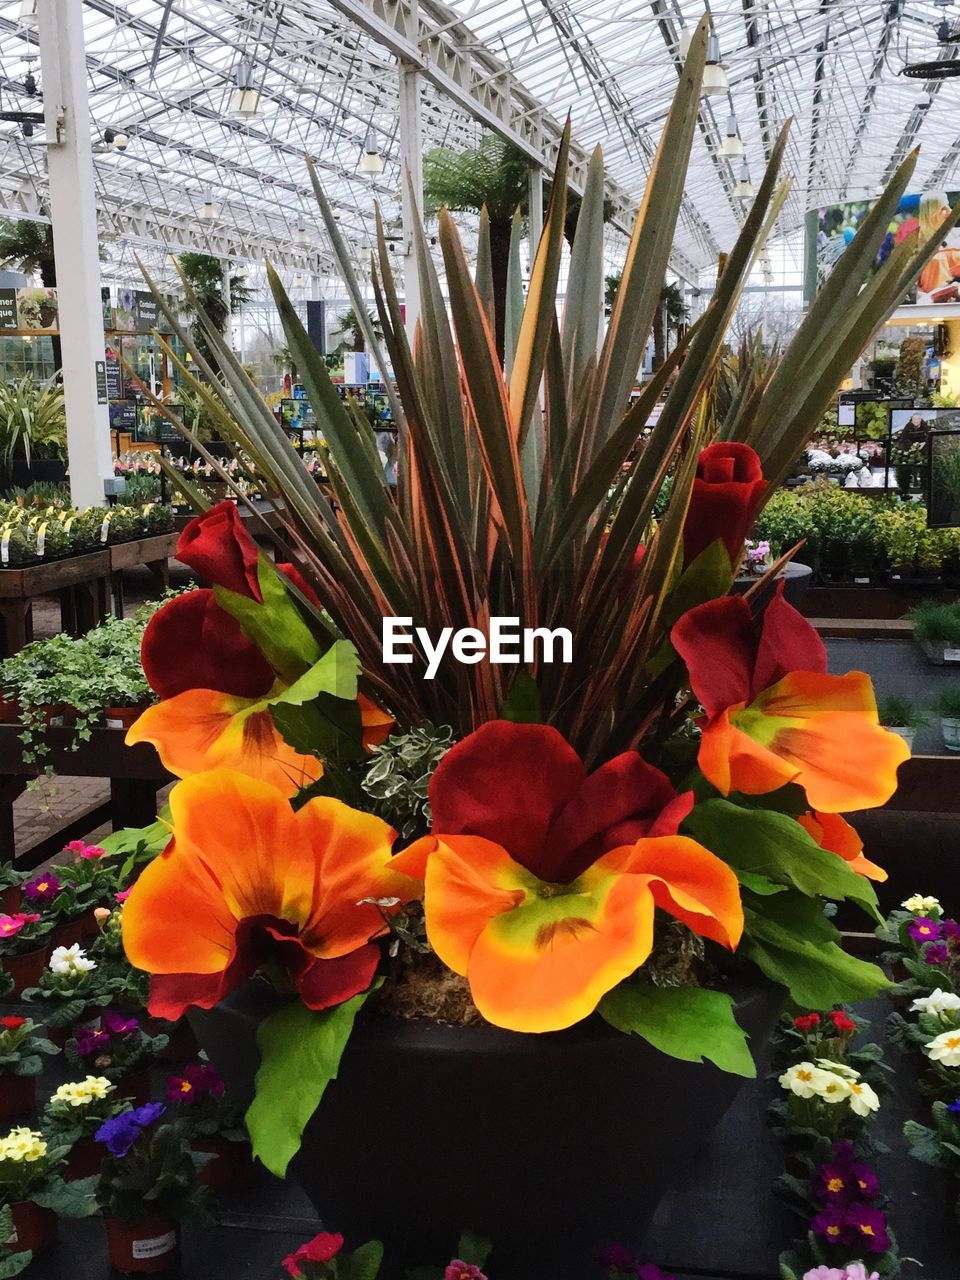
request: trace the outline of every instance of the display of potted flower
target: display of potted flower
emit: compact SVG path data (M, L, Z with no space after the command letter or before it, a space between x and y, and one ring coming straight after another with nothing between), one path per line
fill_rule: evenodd
M242 1111L226 1093L223 1079L212 1063L188 1063L182 1071L167 1078L165 1098L180 1114L191 1136L192 1150L210 1156L199 1169L199 1181L217 1191L232 1191L246 1189L253 1183L255 1174L248 1134L243 1123Z
M19 1127L0 1138L0 1206L11 1209L14 1233L5 1243L14 1252L29 1252L36 1256L55 1244L57 1237L57 1217L86 1217L96 1211L92 1180L66 1184L60 1174L67 1149L28 1127Z
M9 914L0 914L0 967L12 980L12 994L16 999L26 987L37 985L44 968L48 953L48 940L54 920L42 917L38 912L17 912Z
M927 599L911 609L907 616L913 626L913 638L930 661L940 665L946 662L960 661L960 603L943 604Z
M960 751L960 685L951 685L943 688L939 691L934 703L935 710L939 714L943 745L949 751Z
M199 1183L183 1125L166 1117L164 1103L151 1103L119 1113L103 1122L95 1136L107 1151L96 1186L96 1199L104 1215L111 1266L124 1274L163 1272L173 1266L177 1258L177 1229L179 1221L205 1218L208 1192Z
M68 947L58 945L53 950L37 985L23 990L22 997L27 1003L36 1003L44 1008L42 1022L61 1047L66 1043L71 1027L86 1020L93 1021L100 1010L106 1008L114 998L120 982L105 977L99 970L96 961L89 957L77 942Z
M81 919L85 909L80 903L73 886L65 882L54 868L48 868L25 881L22 888L24 903L30 910L42 911L45 917L53 922L51 945L72 945L79 942L83 934Z
M956 920L946 917L938 898L915 893L903 902L876 930L877 937L890 948L880 957L898 980L891 993L901 1004L920 997L926 997L943 987L951 990L960 988L960 925Z
M885 728L901 737L912 751L917 729L925 725L929 722L909 699L896 695L890 695L878 701L878 715L880 722Z
M82 912L79 922L80 936L73 940L80 941L82 937L95 937L99 930L93 913L98 907L114 903L114 896L119 886L119 865L108 857L101 846L88 844L80 839L68 843L63 851L68 857L58 863L55 870L64 886L72 891L76 900L78 910Z
M384 1248L379 1241L369 1241L352 1252L344 1251L344 1237L338 1233L321 1232L282 1259L282 1266L291 1280L377 1280ZM444 1280L486 1280L478 1266L457 1259L460 1269L455 1271L456 1262L447 1268Z
M65 1044L66 1059L84 1070L96 1070L117 1085L117 1094L139 1104L147 1101L150 1096L149 1066L167 1044L166 1034L148 1035L137 1020L109 1010L100 1017L99 1025L85 1028Z
M103 1148L93 1136L105 1121L130 1107L128 1100L119 1097L115 1085L104 1076L87 1075L83 1080L64 1083L53 1092L43 1110L43 1128L57 1144L69 1149L64 1172L64 1180L71 1181L98 1175L103 1157Z
M36 1077L42 1072L42 1055L58 1053L57 1047L47 1039L37 1034L38 1029L32 1020L13 1014L0 1017L0 1122L7 1122L36 1109Z
M209 382L225 436L257 460L258 478L297 552L297 566L276 566L258 551L231 499L209 509L181 533L176 557L212 585L164 604L144 631L143 667L160 701L135 722L126 741L152 743L172 774L171 845L142 870L123 908L122 936L130 963L151 975L150 1013L173 1019L188 1009L204 1049L243 1104L256 1155L275 1173L294 1172L323 1214L352 1238L382 1237L398 1268L443 1249L467 1220L496 1240L507 1274L575 1275L598 1238L637 1243L657 1205L751 1075L784 998L823 1009L885 989L880 970L847 952L824 905L849 900L878 915L858 838L842 814L887 803L909 749L879 725L871 684L862 673L831 674L817 633L762 576L749 594L730 595L758 511L784 478L866 336L902 296L904 279L935 251L945 231L886 260L860 293L915 163L910 157L869 211L778 365L766 372L740 418L727 418L712 388L728 322L777 204L777 173L788 133L777 136L757 199L692 336L630 403L666 264L696 122L708 32L699 26L656 157L610 321L603 329L603 163L597 153L585 181L561 324L556 319L568 189L564 142L524 305L511 308L505 374L491 328L485 280L474 282L453 219L440 215L443 288L423 232L412 229L422 280L421 341L409 351L385 238L377 246L380 338L368 333L378 364L390 357L399 385L387 389L398 433L398 485L389 486L369 431L338 393L277 278L270 276L285 333L323 432L331 501L317 488L209 317L197 318L222 379ZM431 725L449 727L453 738L404 821L404 839L363 785L375 744ZM396 1129L398 1100L419 1121L403 1150L404 1178L383 1159L384 1135ZM353 297L361 291L319 182L319 208ZM162 297L167 321L205 378L211 367ZM642 449L636 441L655 406L662 410ZM450 1175L450 1134L466 1157ZM653 507L668 474L673 482L657 519ZM515 263L509 296L524 293Z
M0 862L0 912L7 914L15 912L19 909L22 899L21 885L26 877L25 873L9 862Z

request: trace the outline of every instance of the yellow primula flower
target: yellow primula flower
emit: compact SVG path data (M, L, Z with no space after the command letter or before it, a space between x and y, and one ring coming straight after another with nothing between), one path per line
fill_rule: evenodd
M14 1128L5 1138L0 1139L0 1161L23 1162L36 1162L46 1155L47 1145L39 1133L24 1127Z

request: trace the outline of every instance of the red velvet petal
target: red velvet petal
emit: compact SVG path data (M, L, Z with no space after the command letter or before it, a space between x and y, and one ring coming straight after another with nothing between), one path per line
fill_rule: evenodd
M366 945L353 952L338 958L326 959L315 958L296 978L297 989L303 1003L312 1009L322 1009L337 1005L368 989L372 983L380 957L380 950L375 945Z
M827 657L825 648L815 628L792 606L783 597L784 583L780 582L773 598L764 611L751 688L751 700L764 690L779 682L787 674L794 671L808 671L824 674L827 670Z
M293 563L277 563L276 568L287 577L313 605L320 608L320 600L316 592L305 579L299 569Z
M717 539L721 537L733 564L739 560L745 538L749 532L767 486L758 455L749 445L731 442L710 445L700 453L689 506L683 529L685 565L689 563Z
M559 812L583 781L586 773L578 755L557 730L549 726L516 724L500 720L487 722L451 749L437 767L428 786L433 831L439 835L477 835L507 849L513 859L538 875L546 836Z
M190 1006L206 1009L212 1008L223 998L225 973L187 974L153 975L150 981L148 1009L152 1016L172 1021L177 1021Z
M571 882L606 852L650 835L674 835L694 804L692 792L680 798L666 775L648 763L636 752L630 751L617 756L590 775L571 796L547 833L537 874L550 882L566 884Z
M683 615L670 632L672 643L686 664L693 692L713 720L728 707L750 701L757 644L756 632L748 604L738 595L705 602Z
M274 680L274 673L256 648L244 635L237 621L217 604L212 589L199 589L173 599L161 607L147 625L142 642L141 659L149 684L161 698L168 699L189 689L204 688L240 697L259 697L267 692Z
M261 597L257 574L259 551L243 524L236 506L232 501L225 500L191 521L180 535L175 558L191 567L207 581L260 601Z

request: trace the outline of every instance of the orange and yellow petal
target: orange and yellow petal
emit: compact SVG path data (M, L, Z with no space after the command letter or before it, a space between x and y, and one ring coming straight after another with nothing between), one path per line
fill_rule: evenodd
M323 774L322 765L315 757L302 755L286 742L277 730L270 713L268 700L245 699L210 690L192 689L148 708L128 731L126 742L130 745L143 741L152 742L165 768L182 778L211 769L228 768L262 780L276 787L289 796L318 779Z
M744 919L738 880L730 866L696 841L684 836L668 836L642 839L633 844L613 850L599 859L581 879L587 884L595 877L626 873L648 880L650 892L657 906L679 919L693 931L733 950L738 945L743 931Z
M735 791L750 795L768 794L796 779L797 769L747 734L733 722L730 714L738 709L732 708L721 713L719 717L703 728L698 757L698 764L704 776L725 796Z
M653 941L654 901L643 877L613 875L596 880L589 890L571 890L547 897L530 896L513 910L494 916L484 928L470 954L467 975L473 999L482 1015L490 1022L513 1031L542 1032L564 1029L588 1016L607 992L634 972L649 957ZM428 867L428 895L431 871Z
M851 869L868 878L882 883L888 879L888 873L863 855L863 841L854 828L839 814L817 811L798 816L797 820L820 847L841 857L850 865Z
M395 726L395 720L389 713L384 711L362 693L359 693L357 698L361 713L362 737L362 744L365 751L370 751L384 742Z

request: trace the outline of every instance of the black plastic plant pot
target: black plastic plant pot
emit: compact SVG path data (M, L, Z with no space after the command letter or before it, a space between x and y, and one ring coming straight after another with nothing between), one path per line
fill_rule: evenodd
M341 1232L352 1243L379 1238L387 1251L383 1280L393 1280L411 1266L448 1261L464 1227L482 1233L495 1242L491 1263L499 1280L583 1280L597 1246L614 1240L638 1249L657 1206L708 1140L744 1083L739 1077L665 1056L638 1037L617 1032L596 1015L565 1032L521 1035L486 1025L462 1027L361 1014L341 1061L338 1077L328 1088L289 1170L311 1199L326 1230ZM277 1000L265 985L247 985L214 1010L189 1014L200 1043L244 1105L251 1099L258 1060L255 1031ZM782 1004L781 989L768 986L743 994L736 1015L761 1060Z

